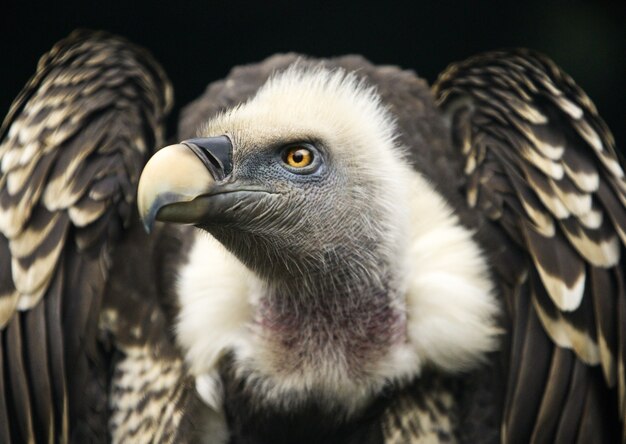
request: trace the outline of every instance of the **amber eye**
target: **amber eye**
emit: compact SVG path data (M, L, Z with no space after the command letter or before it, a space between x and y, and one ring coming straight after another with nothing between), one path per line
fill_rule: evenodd
M294 146L289 148L284 152L283 157L284 162L291 167L296 168L303 168L308 166L312 163L313 159L313 153L308 148L301 146Z

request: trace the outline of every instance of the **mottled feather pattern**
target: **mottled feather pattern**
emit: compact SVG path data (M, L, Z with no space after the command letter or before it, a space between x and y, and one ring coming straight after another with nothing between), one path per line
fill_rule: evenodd
M455 432L458 426L458 413L453 392L447 387L436 380L428 380L433 385L426 391L421 391L417 386L410 392L406 392L398 396L387 408L383 416L382 427L385 444L454 443L459 442Z
M185 381L182 361L176 357L169 359L154 353L151 343L142 346L122 348L125 357L116 365L111 382L109 407L111 414L109 421L109 431L113 443L151 443L155 442L164 443L180 442L176 433L180 425L184 412L180 407L189 391L187 387L190 381Z
M165 83L164 75L149 57L124 41L104 35L76 33L60 43L40 61L38 72L15 102L2 127L1 161L0 230L9 240L13 261L13 280L22 298L41 293L49 283L49 270L54 269L60 251L52 250L45 256L41 251L64 243L56 236L49 240L50 233L67 231L65 225L70 222L77 227L86 227L102 216L112 202L121 205L118 210L126 221L134 198L134 189L145 158L158 140L162 140L161 125L164 114L170 106L171 92L167 82L164 91L147 82L146 77ZM109 203L97 195L102 186L108 186ZM32 297L29 304L21 304L22 310L32 307L40 298Z
M165 308L168 300L162 299L170 292L169 270L155 270L159 265L145 258L159 258L177 263L177 254L184 254L185 249L181 242L184 237L177 232L160 231L149 237L135 218L127 230L129 242L121 242L112 253L111 275L117 278L108 281L98 321L99 339L116 351L111 358L112 371L107 394L108 422L108 432L112 442L186 442L191 438L185 435L190 416L196 415L203 409L189 406L195 399L195 386L180 353L173 343L172 332ZM144 273L138 273L130 264L142 263Z
M483 54L450 66L433 86L437 101L449 118L455 145L466 158L467 204L482 211L506 232L517 247L518 261L528 264L496 268L502 275L517 274L517 282L508 278L509 313L512 320L513 344L507 403L503 431L505 442L524 442L532 437L536 442L546 442L560 437L579 438L591 430L597 433L607 419L591 408L572 410L574 403L593 405L606 388L618 385L620 410L624 418L624 336L621 332L626 319L620 309L625 303L616 288L624 279L623 263L626 220L626 182L613 137L587 95L549 59L527 50ZM576 397L567 394L567 382L583 384ZM552 342L542 339L542 327ZM602 379L597 368L586 368L583 363L601 368Z
M12 362L9 372L1 375L0 418L6 416L9 420L0 422L0 436L16 442L106 439L105 422L106 402L103 396L106 376L96 341L99 310L110 263L110 250L134 210L135 188L145 160L163 138L162 123L171 105L171 88L162 70L147 53L123 40L104 33L76 31L40 59L36 73L14 102L0 129L0 253L2 261L0 280L0 356ZM84 387L84 391L68 390L68 384Z

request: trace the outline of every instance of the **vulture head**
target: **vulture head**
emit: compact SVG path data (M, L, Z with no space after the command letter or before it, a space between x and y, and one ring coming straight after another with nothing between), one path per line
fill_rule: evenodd
M262 388L260 398L277 400L315 398L354 409L391 382L416 377L424 365L434 365L454 373L471 367L495 346L497 331L494 319L496 308L484 260L469 231L462 227L449 206L409 163L405 152L395 139L397 132L392 116L375 91L353 74L296 65L269 80L250 100L217 116L200 129L199 137L159 150L145 167L139 184L138 206L147 229L156 221L191 224L200 229L178 288L181 308L177 334L195 375L215 375L218 360L230 352L246 380Z
M140 208L148 225L155 218L165 221L191 223L209 232L251 269L263 277L289 285L294 292L306 293L309 286L323 284L342 286L364 280L388 281L389 276L371 276L391 273L402 261L408 222L409 173L402 149L394 143L394 127L390 115L380 104L373 90L360 85L354 76L324 71L304 72L292 69L281 77L273 80L252 100L213 119L201 132L203 137L165 148L151 160L142 180Z

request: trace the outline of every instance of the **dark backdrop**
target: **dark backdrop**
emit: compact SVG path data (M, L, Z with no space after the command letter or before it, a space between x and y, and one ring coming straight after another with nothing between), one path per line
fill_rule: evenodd
M117 2L84 0L80 2L50 1L40 4L22 0L4 0L0 11L0 116L5 114L12 100L34 70L38 57L55 42L77 27L104 29L122 35L148 48L163 65L175 87L177 113L180 107L199 95L210 81L223 77L233 65L257 61L275 52L296 51L318 56L360 53L377 63L394 64L413 69L431 82L447 64L481 51L505 47L524 46L537 49L551 56L587 91L614 132L623 153L626 141L626 2L596 2L534 0L525 2L432 0L425 2L330 2L264 1L252 2L230 1L135 1Z

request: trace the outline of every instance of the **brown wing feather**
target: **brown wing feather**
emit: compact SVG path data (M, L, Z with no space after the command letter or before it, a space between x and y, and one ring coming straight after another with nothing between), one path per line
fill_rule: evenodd
M109 268L111 249L132 213L137 181L146 158L162 138L162 122L171 104L171 88L161 69L147 53L123 40L103 33L78 31L59 43L40 60L37 72L14 102L0 130L0 315L0 358L3 364L0 385L0 420L1 441L89 441L105 439L106 404L105 387L106 369L96 343L98 316Z
M613 137L584 92L552 62L543 56L522 50L484 54L451 66L440 76L434 88L438 103L450 118L454 144L466 159L467 199L470 206L481 210L515 242L511 254L518 257L517 261L493 265L501 280L504 293L527 297L532 304L508 303L513 338L506 410L503 426L503 442L568 442L581 441L602 429L607 436L623 422L625 415L624 333L625 301L623 290L626 235L626 180L615 150ZM617 402L603 415L595 408L607 389L617 386ZM530 347L546 335L551 339L543 348ZM525 274L519 271L529 267L532 272Z
M30 389L27 378L28 377L22 353L24 348L22 338L20 316L14 316L7 326L5 340L3 344L3 350L8 368L8 377L5 384L7 401L7 405L11 418L9 424L14 424L16 430L12 430L12 436L16 442L33 442L35 437L34 430L32 405L30 395Z
M6 358L0 353L0 392L3 396L0 396L0 424L8 424L10 420L9 411L8 400L6 395L7 391L6 383L7 379L7 375L5 375L5 365L4 361ZM6 427L0 427L0 442L10 442L11 440L10 430ZM4 343L5 332L0 330L0 343Z
M34 419L34 424L39 428L37 436L53 436L54 424L51 383L49 371L49 354L47 348L45 309L44 304L40 302L24 314L24 325L22 331L24 338L24 350L29 351L25 355L26 366L29 377L29 383L32 388L32 393L38 395L32 396Z

